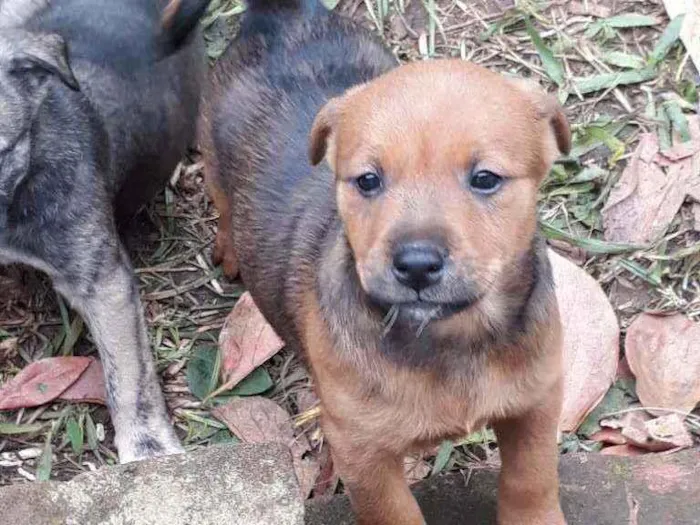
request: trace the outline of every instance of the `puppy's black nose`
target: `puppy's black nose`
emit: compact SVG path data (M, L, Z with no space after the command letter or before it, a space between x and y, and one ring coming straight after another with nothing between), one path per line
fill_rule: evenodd
M445 263L444 250L431 243L414 243L399 246L393 257L393 272L397 280L404 285L419 291L436 283L441 279Z

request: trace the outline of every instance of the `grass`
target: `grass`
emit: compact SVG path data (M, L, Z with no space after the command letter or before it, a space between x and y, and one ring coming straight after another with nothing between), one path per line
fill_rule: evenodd
M677 217L665 236L647 247L607 243L602 237L601 208L643 131L665 129L683 132L685 117L697 105L697 91L684 49L677 44L678 21L669 24L659 1L618 1L612 17L604 20L567 11L567 2L551 7L531 1L519 2L517 9L499 10L497 1L427 0L343 0L336 8L381 35L402 61L458 56L506 73L535 78L566 104L575 138L571 157L557 164L541 190L541 225L553 245L577 261L602 284L624 326L641 310L675 310L700 321L700 235L692 230L688 206ZM194 152L174 175L170 185L143 216L138 228L128 241L141 286L153 346L168 402L188 449L234 439L225 427L210 415L213 399L200 399L191 393L188 370L216 343L224 319L243 290L239 284L226 282L209 261L217 216L203 190L202 167ZM64 479L115 461L109 418L103 407L56 404L0 415L0 485L42 478ZM0 287L8 292L0 301L0 384L28 362L46 356L92 353L93 347L82 321L56 296L43 276L14 266L0 271ZM284 351L264 366L274 384L266 393L282 405L317 446L320 442L309 377L298 357ZM455 444L442 444L432 460L433 474L494 458L494 434L484 429ZM235 31L243 6L234 0L214 0L204 22L210 58L218 57ZM568 450L586 449L587 443L574 436L564 442ZM613 3L602 0L588 3L610 9ZM204 366L205 381L215 364Z

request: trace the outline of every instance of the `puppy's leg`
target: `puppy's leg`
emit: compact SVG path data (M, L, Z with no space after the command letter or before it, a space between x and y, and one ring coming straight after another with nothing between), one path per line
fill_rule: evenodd
M404 478L403 456L384 450L373 449L365 440L355 443L349 437L354 433L343 430L326 420L323 425L324 432L330 444L334 462L349 494L357 520L357 525L426 525L421 511Z
M51 276L57 290L65 296L86 321L97 346L105 372L108 405L116 433L115 440L121 463L159 455L179 453L183 451L168 417L164 400L155 370L137 287L128 257L119 241L110 211L94 204L64 218L70 219L46 227L31 248L31 263Z
M232 214L228 198L215 181L208 177L207 182L208 191L220 216L218 221L216 239L212 257L213 263L217 265L221 264L225 276L232 280L239 274L239 267L237 258L234 247L232 228Z
M561 383L548 395L545 401L525 414L499 422L495 426L502 462L499 487L498 510L498 525L565 525L566 521L560 507L558 492L558 451L556 435L561 405Z
M168 417L164 400L154 365L138 291L128 259L124 251L120 249L107 260L87 293L62 286L60 288L86 320L97 346L105 371L110 410L116 434L115 440L121 464L154 456L179 453L183 451Z

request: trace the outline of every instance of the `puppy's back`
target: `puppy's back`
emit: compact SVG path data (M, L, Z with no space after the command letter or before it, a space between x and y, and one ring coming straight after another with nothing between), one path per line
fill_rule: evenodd
M207 96L200 131L210 180L228 197L233 214L233 226L236 251L244 265L241 269L242 278L251 287L260 308L277 329L290 331L290 321L282 306L282 283L303 280L304 268L315 264L323 237L329 228L340 227L335 223L334 182L332 173L325 167L312 169L308 159L308 136L316 113L327 100L394 67L397 61L372 35L322 7L316 0L284 0L269 2L257 0L250 4L239 35L216 65ZM268 273L260 275L263 265Z
M169 0L125 0L105 2L101 0L61 0L36 14L26 25L29 30L60 34L66 43L70 64L84 94L102 119L109 136L111 167L108 185L115 198L115 207L119 223L126 222L163 184L195 137L194 126L198 113L201 82L205 75L204 47L194 28L208 2L204 0L174 0L177 27L172 28L182 46L178 47L168 40L162 20ZM177 17L180 12L188 15L192 24L184 24L194 38L182 38L182 20Z

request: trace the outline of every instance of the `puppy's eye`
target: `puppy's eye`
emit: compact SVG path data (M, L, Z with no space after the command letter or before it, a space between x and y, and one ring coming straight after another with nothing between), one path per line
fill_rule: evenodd
M376 195L382 189L382 181L379 175L375 173L368 172L356 178L355 183L360 192L367 197Z
M503 180L504 178L492 172L485 170L478 171L471 174L469 180L469 186L475 192L487 195L494 193L502 186Z

